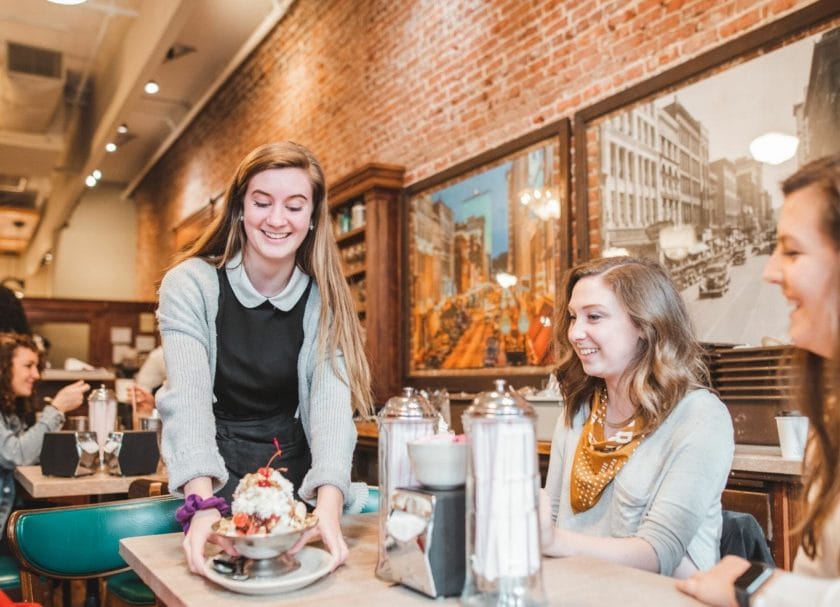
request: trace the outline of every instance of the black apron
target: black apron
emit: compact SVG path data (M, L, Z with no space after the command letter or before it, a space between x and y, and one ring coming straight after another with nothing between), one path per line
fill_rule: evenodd
M267 465L276 451L275 438L283 453L272 461L271 468L286 468L283 474L294 486L296 494L311 465L311 452L300 420L295 414L299 405L298 396L297 364L303 340L303 316L312 283L289 312L277 309L268 301L255 308L246 308L237 300L224 270L218 270L219 283L219 311L216 319L217 333L217 364L214 384L216 429L216 442L230 478L218 494L230 502L234 491L243 476Z

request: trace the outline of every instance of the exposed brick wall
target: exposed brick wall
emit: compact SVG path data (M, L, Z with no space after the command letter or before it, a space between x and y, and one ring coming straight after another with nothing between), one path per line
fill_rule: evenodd
M370 160L405 165L409 184L576 111L813 2L805 0L297 0L291 10L147 176L135 194L139 218L138 297L154 297L154 285L171 256L172 228L223 188L240 158L251 148L266 141L290 138L312 147L332 181Z

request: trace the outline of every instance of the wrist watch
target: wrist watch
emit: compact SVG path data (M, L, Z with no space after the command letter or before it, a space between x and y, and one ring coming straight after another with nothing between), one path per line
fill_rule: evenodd
M760 588L773 574L774 568L767 565L761 562L751 562L750 567L740 576L735 580L734 585L735 593L738 607L750 607L750 601Z

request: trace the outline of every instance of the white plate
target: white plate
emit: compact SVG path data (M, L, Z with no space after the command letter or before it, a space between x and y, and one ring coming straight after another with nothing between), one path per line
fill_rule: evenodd
M294 557L301 563L301 567L294 571L276 578L252 578L242 581L234 581L229 577L221 574L213 569L213 557L208 558L205 564L205 573L208 579L231 591L244 594L262 595L289 592L302 588L316 581L329 572L333 557L326 551L318 548L305 546Z

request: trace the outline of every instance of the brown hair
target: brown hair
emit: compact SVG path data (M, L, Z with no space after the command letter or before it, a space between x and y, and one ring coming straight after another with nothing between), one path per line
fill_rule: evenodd
M797 531L801 532L801 545L807 556L814 559L826 520L834 509L840 506L840 403L840 336L835 333L832 358L826 359L812 352L802 351L797 353L800 372L798 380L798 406L809 418L811 430L806 456L808 464L805 468L804 487L807 498L806 511ZM821 230L831 241L840 257L840 155L832 155L806 164L782 183L782 190L785 196L814 185L822 196L814 196L814 203L821 206ZM840 262L835 267L834 286L840 289ZM835 330L840 320L840 311L834 310Z
M34 410L34 404L35 396L34 392L30 397L20 397L15 394L12 387L13 363L13 358L18 348L27 348L39 355L39 367L42 362L37 345L31 336L17 333L0 333L0 413L5 416L16 415L23 419L27 413Z
M243 212L244 198L251 178L262 171L281 168L299 168L307 172L313 189L312 231L308 233L296 254L296 263L304 272L313 277L319 289L322 301L319 323L318 347L322 359L329 353L332 365L339 377L345 377L337 368L336 352L343 353L354 410L363 415L370 413L372 407L371 378L360 324L348 285L341 268L340 257L331 227L324 174L319 162L307 147L290 141L265 144L253 150L240 162L223 197L221 212L208 229L195 243L177 257L173 265L192 257L201 257L220 269L242 250L247 237L239 218Z
M555 371L565 398L565 422L570 427L577 412L590 401L593 393L602 383L601 379L587 375L568 338L570 319L568 307L575 285L583 278L600 276L615 295L641 333L636 353L625 371L631 401L644 421L637 434L644 435L653 432L690 388L708 386L708 372L703 359L703 350L694 337L685 304L664 267L652 260L625 256L602 258L586 262L567 270L563 283L555 326L555 344L559 362Z

